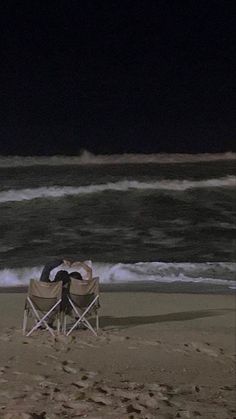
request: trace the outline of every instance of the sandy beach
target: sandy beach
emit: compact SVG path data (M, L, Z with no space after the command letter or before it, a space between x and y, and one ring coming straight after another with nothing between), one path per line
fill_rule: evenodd
M100 322L101 329L98 337L93 336L89 331L76 330L69 338L61 335L54 339L44 330L39 331L28 338L22 336L22 324L25 293L7 293L3 291L0 295L1 312L0 353L1 358L0 371L0 417L5 419L32 418L37 419L71 418L82 417L91 419L106 418L128 419L137 418L210 418L229 419L236 418L235 389L235 297L231 295L168 294L152 292L102 292L101 297Z

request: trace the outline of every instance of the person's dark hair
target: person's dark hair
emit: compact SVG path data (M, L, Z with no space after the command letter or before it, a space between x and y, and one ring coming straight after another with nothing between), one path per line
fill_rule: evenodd
M71 272L70 275L69 273L70 277L80 280L83 280L82 276L79 272L75 271Z
M70 277L67 271L63 270L59 270L61 271L58 271L56 275L55 274L54 282L57 282L62 281L64 286L70 282Z

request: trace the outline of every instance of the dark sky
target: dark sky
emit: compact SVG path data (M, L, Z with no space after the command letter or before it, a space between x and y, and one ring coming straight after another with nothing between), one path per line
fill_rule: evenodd
M1 90L0 154L37 155L78 154L82 148L95 153L152 152L218 152L235 150L236 126L235 110L233 105L234 61L234 11L235 1L168 0L142 1L82 1L78 0L18 1L4 0L0 4L1 34L0 84Z

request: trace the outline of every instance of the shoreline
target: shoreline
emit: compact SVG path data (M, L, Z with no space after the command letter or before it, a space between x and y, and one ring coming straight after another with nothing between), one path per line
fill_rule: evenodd
M182 294L225 295L236 295L236 289L234 288L231 289L223 285L212 284L202 283L183 283L177 282L165 283L150 281L143 282L139 281L140 282L106 283L100 283L100 292L108 293L119 292L141 292L143 293L148 292L164 294ZM0 294L15 293L27 293L28 285L21 285L17 286L5 286L7 287L0 286Z

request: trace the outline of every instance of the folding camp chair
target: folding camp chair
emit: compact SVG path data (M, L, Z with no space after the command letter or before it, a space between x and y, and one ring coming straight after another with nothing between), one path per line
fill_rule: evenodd
M62 282L51 283L41 282L32 278L30 281L28 292L25 303L23 325L23 335L29 336L40 327L44 326L52 336L56 336L53 330L48 323L56 314L57 320L57 330L59 334L60 328L60 304L62 300ZM32 313L35 323L31 329L26 333L27 324L28 318Z
M71 306L75 316L75 321L68 331L66 330L67 322L67 317L66 313L64 314L63 329L64 334L68 335L77 327L81 325L89 329L96 336L99 328L99 318L98 314L99 304L99 278L97 277L89 280L82 281L74 278L71 278L70 288L67 297L69 305ZM88 320L87 316L91 316L95 314L96 318L96 331Z

